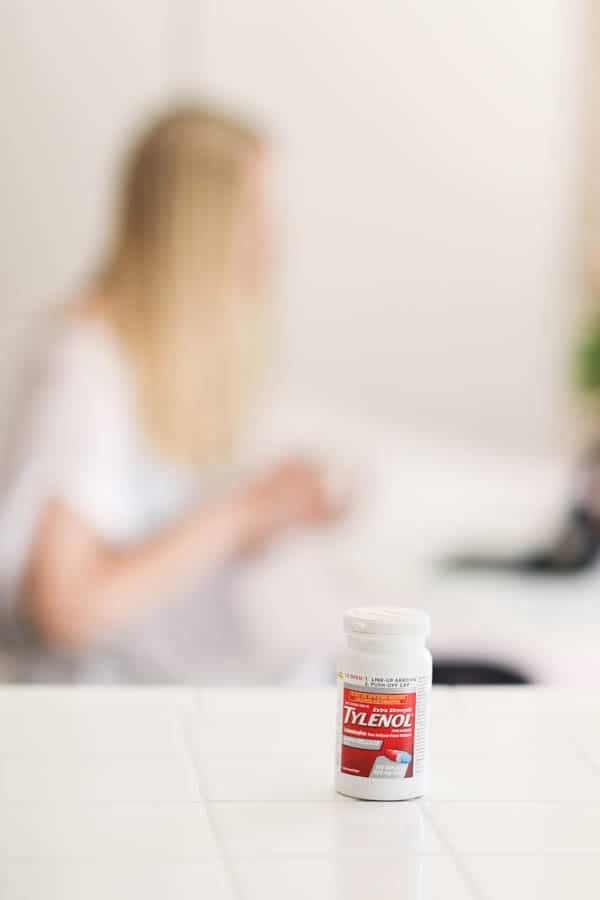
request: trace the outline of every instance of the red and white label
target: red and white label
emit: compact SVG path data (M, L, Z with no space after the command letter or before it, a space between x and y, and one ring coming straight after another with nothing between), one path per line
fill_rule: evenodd
M341 772L359 777L384 778L409 778L413 776L415 761L415 732L417 709L417 695L415 691L401 693L391 691L383 692L344 685L341 694L340 720L338 725L340 745L339 762Z

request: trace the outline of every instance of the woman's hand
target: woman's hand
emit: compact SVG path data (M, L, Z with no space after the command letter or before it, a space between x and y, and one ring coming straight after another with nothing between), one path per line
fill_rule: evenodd
M336 496L328 488L323 467L302 458L295 458L278 465L265 476L250 484L244 493L242 501L249 517L249 537L247 549L253 550L285 531L297 527L316 527L330 523L340 518L347 510L349 498Z

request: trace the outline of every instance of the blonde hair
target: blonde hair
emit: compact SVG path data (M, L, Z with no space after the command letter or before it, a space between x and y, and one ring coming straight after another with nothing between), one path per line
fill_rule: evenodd
M266 284L247 285L240 269L239 225L248 206L249 160L263 148L263 139L255 129L237 119L203 106L176 110L161 118L145 133L134 148L125 171L116 238L109 258L98 280L105 302L102 308L133 361L137 378L140 417L149 440L165 455L174 460L195 465L216 461L233 451L248 401L264 356L264 296L248 297L248 293L265 294Z

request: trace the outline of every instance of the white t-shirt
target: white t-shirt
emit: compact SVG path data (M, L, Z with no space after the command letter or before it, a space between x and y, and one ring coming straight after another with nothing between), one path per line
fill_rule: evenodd
M0 475L0 603L4 616L3 634L18 621L23 577L40 515L51 498L59 498L86 521L113 547L139 541L183 514L191 505L202 501L204 483L196 474L167 462L152 451L140 429L136 413L134 380L125 356L108 326L96 321L83 321L48 330L20 397ZM235 612L235 572L220 571L182 589L133 619L125 631L76 659L54 653L19 625L13 656L17 679L107 681L177 681L236 680L255 668Z

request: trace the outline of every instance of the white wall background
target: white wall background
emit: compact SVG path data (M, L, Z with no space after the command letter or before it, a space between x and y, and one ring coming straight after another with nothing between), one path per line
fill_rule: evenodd
M251 109L278 134L288 230L284 283L286 326L284 368L289 381L338 409L376 417L442 439L451 436L529 451L556 447L565 424L566 326L577 304L575 278L584 0L453 0L170 0L2 0L0 7L0 99L3 112L0 299L2 303L1 376L7 398L13 361L28 314L67 290L89 264L103 228L112 165L129 132L161 99L203 91Z

